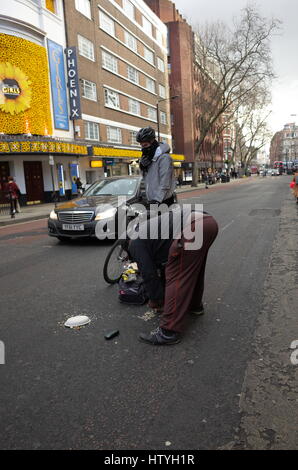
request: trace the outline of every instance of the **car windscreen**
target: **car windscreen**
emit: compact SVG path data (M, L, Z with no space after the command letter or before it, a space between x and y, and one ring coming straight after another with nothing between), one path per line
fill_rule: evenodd
M84 196L102 196L106 195L117 196L123 196L121 195L129 196L133 195L136 191L138 179L130 178L121 178L114 180L102 180L93 184L90 188L87 189Z

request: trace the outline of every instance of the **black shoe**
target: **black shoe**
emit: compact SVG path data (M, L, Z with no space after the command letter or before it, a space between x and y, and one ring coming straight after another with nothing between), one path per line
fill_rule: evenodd
M205 313L203 304L202 302L198 308L196 308L190 309L190 313L197 315L203 315Z
M152 345L170 345L179 343L181 340L181 335L178 333L174 332L167 334L164 333L162 329L159 326L157 329L153 331L149 334L141 333L139 336L139 340L148 343Z

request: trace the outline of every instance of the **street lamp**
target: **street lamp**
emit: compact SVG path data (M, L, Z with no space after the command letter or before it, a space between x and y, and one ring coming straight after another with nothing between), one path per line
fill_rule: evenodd
M159 103L163 101L171 100L179 97L179 95L177 95L167 98L165 98L158 100L156 104L157 114L157 121L158 139L158 143L160 140L160 124L159 107Z

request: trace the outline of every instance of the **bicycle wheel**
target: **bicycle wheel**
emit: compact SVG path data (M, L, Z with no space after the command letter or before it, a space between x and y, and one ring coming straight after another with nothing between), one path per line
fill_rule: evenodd
M110 284L114 284L118 282L120 278L123 271L124 265L127 262L129 262L129 256L126 250L122 246L121 244L124 240L117 240L112 247L109 252L104 263L103 274L105 281Z

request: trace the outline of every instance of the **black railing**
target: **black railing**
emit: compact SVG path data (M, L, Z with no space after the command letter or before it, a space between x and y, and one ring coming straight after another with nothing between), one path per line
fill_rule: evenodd
M10 218L15 218L16 209L15 208L15 202L12 196L12 192L10 192L0 191L0 216L3 215L9 215L12 217Z

